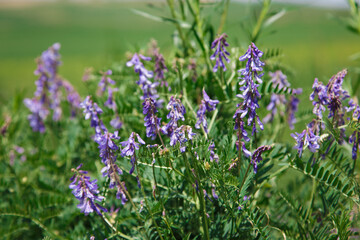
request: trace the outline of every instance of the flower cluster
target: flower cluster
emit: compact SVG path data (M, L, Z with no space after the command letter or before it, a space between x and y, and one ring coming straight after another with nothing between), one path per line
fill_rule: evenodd
M214 65L213 72L217 72L219 65L223 68L223 72L227 70L223 60L224 58L227 63L230 63L230 61L227 56L231 55L228 52L225 47L229 46L230 45L226 42L227 34L224 33L221 35L212 42L211 49L213 49L216 47L215 51L210 57L211 60L216 60L215 67Z
M104 200L104 196L98 196L99 192L97 184L97 179L90 181L90 177L87 176L88 172L80 169L83 165L81 163L76 169L72 169L73 172L75 172L74 176L70 178L71 183L69 186L70 189L73 189L72 194L81 202L76 206L86 215L95 211L98 215L102 216L101 211L106 212L108 211L99 204L94 201L100 202Z
M136 83L140 86L143 91L143 95L140 100L144 100L147 98L152 98L156 103L156 107L161 108L162 106L163 100L159 99L158 101L159 96L157 92L157 88L159 84L159 82L154 82L156 83L151 82L150 78L154 76L153 72L146 69L141 61L141 59L145 61L150 61L151 59L150 57L146 57L140 54L135 53L130 61L127 62L126 65L128 67L134 66L134 69L135 73L139 74L139 79Z
M204 98L201 102L201 103L197 112L197 121L195 125L196 130L197 129L200 129L201 124L204 128L205 132L207 132L207 125L206 114L205 116L206 111L210 112L214 110L215 110L216 106L219 102L218 100L214 100L210 99L204 89L203 92L203 98Z
M109 84L114 85L115 83L116 82L109 77L111 74L112 76L112 72L110 69L105 72L102 72L102 76L100 81L99 84L98 83L100 93L103 94L106 90L107 89Z
M272 149L272 146L268 145L264 145L257 148L252 155L251 162L254 168L254 173L257 173L258 165L257 165L262 159L262 154L264 151L268 151L268 150Z
M177 122L180 120L185 121L184 115L186 114L186 110L180 99L175 98L177 97L171 96L170 100L167 106L167 110L169 110L169 112L167 115L167 119L171 120L162 129L163 132L169 134L167 135L171 137L174 131L178 126Z
M233 118L239 117L243 119L246 116L248 116L248 120L247 122L249 126L252 125L252 135L257 131L256 126L256 121L262 131L263 129L263 125L258 116L255 109L259 108L258 101L261 97L257 89L259 85L255 83L262 83L261 77L264 75L259 73L263 70L264 63L259 59L264 54L252 43L245 54L238 59L241 61L246 61L246 68L239 70L239 72L243 77L239 78L243 80L238 84L242 85L239 90L243 92L237 95L237 97L244 99L243 102L237 105L238 109L237 109Z
M291 134L291 136L295 139L297 143L295 147L294 148L298 150L299 157L301 157L303 150L306 147L308 147L311 152L316 152L316 150L320 148L319 143L319 141L320 137L314 134L314 133L311 128L306 128L308 129L303 130L300 134L296 132L295 134Z
M144 119L145 122L144 125L146 128L146 136L155 139L157 134L159 134L159 133L161 129L160 124L161 126L161 118L159 118L155 115L158 111L156 108L154 99L148 98L143 102L143 114L146 115Z
M36 90L32 99L27 98L24 101L25 106L28 107L32 114L28 116L33 131L44 132L45 128L44 122L51 109L53 110L53 120L58 121L62 114L62 110L60 106L62 94L61 87L63 87L67 94L67 99L72 107L72 115L75 115L75 109L79 107L80 99L78 94L71 85L70 83L62 79L57 75L58 67L61 64L59 51L60 47L60 43L55 43L45 51L42 54L37 60L37 68L34 73L40 76L36 82Z
M121 156L124 157L126 156L131 157L131 161L132 167L129 173L131 174L134 172L135 168L136 159L135 154L135 150L139 150L140 144L144 145L145 143L137 133L133 132L132 132L128 140L120 143L124 148L121 151ZM135 135L138 141L139 142L136 142L135 137Z
M211 143L208 148L208 149L210 153L210 159L211 161L215 161L217 164L219 161L219 156L217 154L216 155L214 151L215 147L215 143L213 142L211 142Z
M103 113L102 109L95 103L92 101L90 96L87 96L84 101L80 104L80 107L83 108L83 113L85 114L85 118L86 120L91 119L90 124L90 126L94 128L96 133L97 134L101 134L102 131L106 132L107 130L102 121L100 120L99 116L102 112Z
M174 130L173 134L171 136L170 144L171 146L175 146L178 142L180 145L180 150L181 152L185 152L186 150L186 146L183 144L185 143L189 140L192 140L195 133L192 132L192 128L191 127L186 125L183 125L178 128Z
M287 121L291 129L293 129L296 122L295 114L298 109L299 99L295 96L302 93L302 88L297 89L293 89L291 97L289 101L284 94L272 94L271 96L269 105L267 106L267 110L271 111L263 120L265 123L273 121L274 117L277 113L279 108L283 106L286 107L285 111L287 115ZM273 73L271 71L269 74L274 87L281 89L288 87L290 87L290 83L287 81L287 77L279 70ZM286 114L282 111L280 111L280 116Z
M342 101L349 98L349 94L342 87L343 81L347 73L346 68L335 75L331 78L326 86L325 86L320 82L316 78L313 85L313 91L310 96L310 100L313 101L314 108L313 113L317 115L322 120L322 113L326 110L326 106L329 110L328 118L332 117L338 120L343 117Z

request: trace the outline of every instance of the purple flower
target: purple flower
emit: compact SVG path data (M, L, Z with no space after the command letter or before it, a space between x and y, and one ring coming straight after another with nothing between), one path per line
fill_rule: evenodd
M143 114L145 114L146 115L144 119L145 122L144 125L146 128L146 136L155 139L157 134L158 134L161 129L160 124L161 126L161 118L159 118L155 115L158 111L156 108L154 99L148 98L143 102Z
M110 70L105 71L107 72L102 72L102 76L100 81L98 85L100 88L100 92L103 93L107 90L106 89L110 83L111 84L114 85L115 83L116 82L109 77L111 74L112 76L112 71Z
M90 177L86 176L89 172L81 170L82 164L80 164L76 169L71 169L76 174L70 179L71 183L69 186L70 189L73 189L72 194L81 202L76 206L86 215L94 211L99 215L102 216L101 211L106 212L108 211L99 204L94 201L100 202L104 200L104 197L98 195L99 193L98 187L96 183L97 179L90 181Z
M143 95L140 100L144 100L147 98L151 98L157 103L155 104L157 108L162 108L162 106L163 100L157 100L159 97L156 87L157 88L159 84L158 82L153 83L152 81L148 80L153 77L153 72L146 69L145 68L143 64L140 60L141 59L146 61L150 61L151 59L150 57L146 57L142 55L138 55L136 52L133 57L130 61L128 61L126 65L129 67L134 66L135 73L139 74L139 81L136 82L141 88L143 91Z
M216 105L220 102L218 100L214 100L210 99L206 92L205 91L204 89L203 92L203 96L205 104L206 109L209 113L210 112L216 109Z
M201 124L204 128L205 132L209 132L207 130L207 121L205 113L206 113L206 106L204 100L202 100L202 101L197 112L197 121L195 125L196 130L197 129L200 129Z
M134 69L135 73L139 74L139 81L137 81L137 84L140 85L145 85L149 84L146 82L149 81L148 79L153 77L153 72L146 69L140 59L147 61L150 61L151 59L150 57L146 57L140 54L135 53L130 61L127 62L126 65L128 67L134 66Z
M95 139L95 140L99 145L100 153L100 157L101 157L103 162L106 166L108 160L113 158L114 154L115 151L119 149L119 148L114 142L114 140L119 140L120 138L118 135L118 131L115 131L114 134L109 132L106 132L102 135L97 135Z
M105 128L100 120L98 115L99 115L103 112L101 108L95 103L94 104L90 97L91 96L87 96L84 101L80 104L80 107L84 109L83 112L85 114L85 118L87 121L90 117L91 119L91 121L90 126L96 129L96 132L100 132L99 129L103 129Z
M216 106L219 102L218 100L214 100L210 99L208 95L206 93L204 89L203 91L203 95L204 99L202 100L198 110L197 113L197 121L195 125L196 130L197 129L200 129L201 124L204 128L205 132L208 132L207 127L206 111L210 112L214 110L215 110Z
M291 134L291 136L295 139L297 143L295 147L294 148L298 150L299 157L301 157L302 153L304 147L308 147L311 152L316 152L316 150L320 148L319 141L320 137L314 134L310 127L306 129L302 131L304 132L300 133Z
M105 103L104 102L104 106L105 106L113 110L114 111L116 111L117 107L113 97L113 93L118 91L118 88L114 88L108 87L108 97Z
M216 193L215 189L215 185L213 184L211 184L212 188L212 194L213 198L217 200L218 199L218 195Z
M115 118L110 121L110 125L114 128L116 129L120 129L121 128L123 124L120 119L119 116L115 116L117 117Z
M170 144L171 146L175 146L178 142L180 146L180 150L183 154L186 150L186 146L183 144L185 143L189 140L192 140L195 133L192 132L192 128L189 126L183 125L178 128L174 130L173 134L171 135Z
M154 52L155 62L155 68L154 72L155 74L154 79L157 80L161 80L165 79L164 75L164 71L166 71L168 70L165 64L165 61L163 55L158 52L160 51L156 48Z
M216 47L215 51L210 57L211 60L216 60L215 67L214 65L213 72L217 72L219 65L223 68L223 71L226 71L226 67L223 60L224 58L226 62L230 63L230 61L227 56L230 56L229 52L224 48L230 45L226 42L226 38L229 37L224 33L221 35L212 42L211 49L215 48Z
M271 149L273 147L269 145L265 145L257 148L252 155L251 162L254 168L254 173L257 173L258 166L257 164L262 160L262 156L261 156L264 151L267 151ZM244 200L245 202L245 199Z
M132 170L131 168L130 173L131 175L135 168L135 161L136 163L135 154L135 150L139 150L140 144L144 145L145 143L137 133L133 132L132 132L128 140L120 143L124 148L121 151L121 157L130 156L131 158ZM135 135L138 141L139 142L136 142L135 137Z
M352 158L355 162L357 158L357 155L360 143L360 132L359 130L355 130L351 135L349 138L349 143L352 144L353 144L352 151ZM352 117L354 122L355 121L360 122L360 109L359 105L357 105L354 111Z
M135 152L135 150L138 150L141 143L143 146L145 143L137 133L133 132L132 132L128 140L126 141L121 142L120 144L124 147L126 147L121 150L121 155L122 157L127 156L133 156ZM136 142L135 137L136 136L139 143Z
M70 83L71 82L65 81L67 80L62 80L62 85L64 88L67 94L67 100L71 106L72 110L72 116L75 116L75 113L76 109L80 108L81 99L79 94Z
M293 89L293 95L290 96L290 100L288 100L284 94L272 94L271 96L269 105L268 105L266 110L271 111L262 121L266 123L268 122L272 122L274 118L277 114L278 109L282 106L286 106L285 111L287 115L287 120L291 130L296 122L295 114L298 109L299 99L294 95L298 95L302 93L302 89L301 88L297 89ZM287 81L287 77L279 70L274 73L270 72L269 74L272 78L271 77L271 81L274 85L274 87L281 89L285 87L289 87L290 83ZM284 111L280 111L280 115L285 115Z
M173 96L171 96L170 100L167 106L167 110L169 110L169 112L167 115L167 119L171 119L170 120L167 125L162 128L162 130L163 132L168 134L168 136L171 136L174 130L178 127L177 122L180 120L185 121L184 114L185 116L186 110L184 106L181 102L180 99L178 99Z
M45 127L44 122L46 118L49 113L48 109L38 100L35 98L31 99L25 99L24 102L25 106L30 110L32 114L28 115L28 119L33 130L33 131L37 131L42 133L45 131Z
M234 119L238 113L242 119L246 117L244 116L248 116L248 126L253 125L252 131L252 135L257 131L256 126L256 121L262 131L263 129L263 125L256 113L256 109L259 108L258 101L261 97L257 89L259 85L254 82L262 83L261 77L264 75L258 73L263 70L262 68L265 64L260 61L260 57L264 54L254 45L256 44L252 43L245 54L238 59L241 61L247 60L246 68L238 70L243 77L239 78L243 80L238 84L242 85L239 90L243 92L237 95L237 97L244 99L243 102L237 105L238 108L235 114Z
M214 151L215 147L215 143L213 142L209 145L208 149L210 153L210 159L211 161L215 161L217 164L219 161L219 156L217 154L216 155Z

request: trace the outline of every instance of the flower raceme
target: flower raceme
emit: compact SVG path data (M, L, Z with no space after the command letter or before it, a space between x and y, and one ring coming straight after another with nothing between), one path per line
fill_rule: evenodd
M186 110L180 99L177 98L173 96L171 96L170 100L167 106L167 110L169 110L169 112L167 115L167 119L169 119L169 121L166 126L162 127L163 132L168 134L168 136L171 136L173 132L177 127L178 129L178 121L180 120L185 121L184 115L186 114Z
M102 202L104 199L104 197L99 195L98 196L99 192L97 184L97 179L90 181L90 177L87 176L88 172L80 169L83 165L81 163L76 169L72 169L73 172L75 172L74 176L69 179L73 182L69 185L69 189L73 189L72 194L81 202L76 206L86 215L95 211L98 215L102 216L101 211L106 212L108 211L98 203L95 202Z
M289 101L284 94L276 94L274 92L271 96L269 105L267 106L267 110L272 111L263 119L263 123L272 122L274 118L278 112L278 108L285 106L285 112L280 111L280 115L287 115L287 121L291 129L293 129L296 122L295 114L298 109L299 99L295 96L302 93L302 88L292 89L292 94ZM279 70L273 73L270 71L269 76L271 77L271 81L277 89L282 89L286 87L290 87L290 83L287 81L287 77Z
M308 147L311 152L316 152L316 150L320 148L319 143L319 141L320 137L314 134L314 133L311 128L306 128L308 129L303 130L300 134L296 132L295 134L291 134L291 136L295 139L297 144L296 145L294 148L298 150L299 157L303 156L302 155L303 149L306 147Z
M238 108L233 118L235 119L238 116L243 119L247 116L247 122L249 126L252 125L252 134L257 133L256 123L258 124L261 130L263 130L263 125L258 116L255 109L259 108L258 101L261 97L258 91L257 87L260 86L256 83L262 83L261 77L263 76L263 73L258 73L264 70L261 68L265 65L260 59L264 53L258 49L254 43L252 43L245 54L238 59L241 61L247 61L245 69L240 69L239 73L243 76L239 78L242 80L239 84L241 85L240 90L242 93L237 95L237 97L242 98L243 102L237 105Z
M120 143L124 148L121 151L121 156L124 157L126 156L131 157L131 161L132 167L130 171L128 172L131 174L134 172L135 168L135 160L136 162L135 154L135 150L139 150L140 146L140 144L144 145L145 143L137 133L133 132L132 132L128 140ZM138 141L137 143L135 137L136 137Z
M171 136L170 144L171 146L175 146L178 142L180 146L180 150L183 154L186 150L186 145L183 145L190 140L192 140L195 133L192 132L192 128L191 127L186 125L183 125L178 128L174 130L173 134Z
M204 89L203 92L203 100L202 100L198 110L197 113L197 121L195 125L196 130L197 129L200 129L201 124L204 128L205 132L208 132L207 128L206 111L209 112L210 112L216 109L216 105L220 102L218 100L214 100L210 99Z
M156 117L156 113L159 111L156 108L154 99L148 98L143 102L143 114L146 115L144 119L145 122L144 125L146 128L146 136L155 139L157 134L160 134L161 129L160 124L161 126L161 118Z
M143 91L143 96L139 99L144 100L147 98L152 98L156 103L156 107L161 108L162 106L163 100L159 99L158 101L159 96L156 89L159 85L159 81L154 83L149 79L154 77L153 72L146 69L141 61L141 60L150 61L151 59L150 57L146 57L140 54L135 53L130 61L127 62L126 65L128 67L134 66L134 69L135 73L139 74L139 79L136 83L140 86Z
M44 122L49 114L51 108L53 111L53 120L57 121L61 118L62 112L60 105L62 98L62 87L67 95L67 100L71 106L72 116L75 116L75 109L79 108L80 99L79 94L75 91L73 87L69 82L64 80L57 75L58 67L61 65L59 52L60 48L60 43L55 43L45 51L41 55L37 60L37 68L34 73L35 75L39 75L39 79L35 82L36 86L36 90L32 99L27 98L23 100L25 105L32 113L27 117L33 130L42 133L45 131L45 127Z
M228 36L224 33L221 35L212 42L211 49L214 49L215 47L215 52L210 56L210 60L216 60L215 65L213 69L213 72L217 72L219 65L223 68L223 72L227 70L225 64L224 65L224 60L228 63L230 63L230 61L227 56L230 56L229 52L227 51L225 47L229 46L229 45L226 40L226 39Z

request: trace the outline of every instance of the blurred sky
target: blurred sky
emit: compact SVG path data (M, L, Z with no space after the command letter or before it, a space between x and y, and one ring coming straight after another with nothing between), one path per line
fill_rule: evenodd
M347 0L273 0L273 2L296 4L305 5L314 7L331 8L347 8L348 6ZM136 2L153 2L166 1L164 0L68 0L66 1L81 2ZM22 2L22 3L26 2L30 3L31 2L61 2L65 0L0 0L0 3L7 3ZM247 3L252 2L258 2L261 0L232 0L230 1L237 2L243 2Z

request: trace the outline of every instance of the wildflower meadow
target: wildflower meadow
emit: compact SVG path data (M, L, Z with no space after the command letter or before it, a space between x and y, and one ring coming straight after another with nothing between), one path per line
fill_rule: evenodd
M139 17L171 25L173 30L171 51L164 51L156 39L149 40L147 45L134 47L121 60L99 69L86 69L82 79L86 94L80 94L71 81L72 77L59 75L59 69L66 64L61 54L64 47L60 41L43 47L34 64L34 83L29 96L18 94L1 107L0 130L0 233L1 239L294 239L354 239L360 236L359 194L360 124L360 66L340 69L328 76L314 76L310 84L300 84L301 88L292 86L293 72L288 64L282 61L280 50L267 47L266 42L259 41L268 27L282 17L285 12L273 6L270 0L259 1L258 10L248 15L255 20L248 28L247 42L236 42L227 31L226 19L230 1L168 0L163 4L167 17L158 16L139 10L132 10ZM341 18L341 25L360 38L360 6L357 0L349 0L346 18ZM219 22L214 22L209 14L212 10L221 17Z

